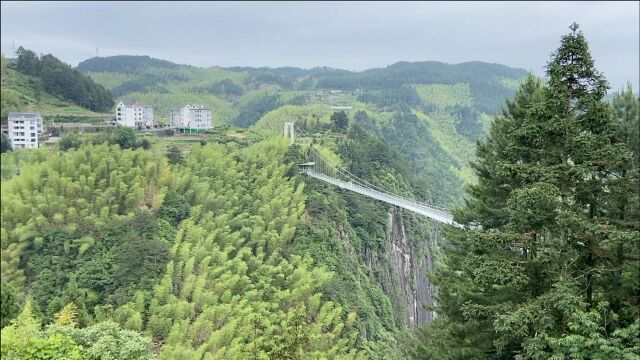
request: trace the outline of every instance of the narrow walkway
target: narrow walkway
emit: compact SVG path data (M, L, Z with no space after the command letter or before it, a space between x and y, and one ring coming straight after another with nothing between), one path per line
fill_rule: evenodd
M403 208L446 224L453 224L457 225L453 220L452 214L417 202L405 199L401 197L388 194L350 182L348 182L307 169L303 171L309 176L334 185L390 204Z

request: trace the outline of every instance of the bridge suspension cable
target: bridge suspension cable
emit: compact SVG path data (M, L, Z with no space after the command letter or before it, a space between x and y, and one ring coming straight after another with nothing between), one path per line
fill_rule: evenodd
M446 209L421 202L405 198L371 183L353 174L340 166L337 162L330 159L330 157L319 148L313 146L313 140L294 123L289 123L285 125L285 134L287 134L287 128L293 129L299 134L295 138L305 145L310 146L307 155L308 164L301 164L303 173L312 177L378 200L401 207L444 223L458 225L453 221L453 217L450 212Z

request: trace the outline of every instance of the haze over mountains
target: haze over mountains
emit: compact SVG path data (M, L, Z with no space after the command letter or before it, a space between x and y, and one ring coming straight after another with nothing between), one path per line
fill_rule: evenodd
M101 57L121 54L146 55L175 62L207 67L212 66L293 66L305 68L320 66L358 70L384 66L400 61L417 61L432 60L454 63L476 60L522 68L542 77L549 52L573 20L580 24L588 39L599 69L605 73L614 90L618 90L629 81L638 89L639 23L637 2L452 2L380 2L364 3L338 2L280 3L276 2L190 3L128 3L122 7L107 3L35 3L3 2L2 7L2 52L9 56L13 44L55 55L74 66L83 60L95 56L97 47ZM189 19L189 26L176 25L174 19ZM80 19L75 12L84 14Z

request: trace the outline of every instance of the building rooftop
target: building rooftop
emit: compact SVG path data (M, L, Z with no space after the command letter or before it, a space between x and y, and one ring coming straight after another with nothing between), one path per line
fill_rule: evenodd
M178 110L182 108L184 108L188 106L190 109L203 110L209 110L209 108L201 104L187 104L183 105L177 105L172 107L171 109L174 110Z
M151 108L151 106L143 104L138 102L130 101L121 101L122 104L126 107L140 107Z
M9 118L14 117L19 117L34 118L41 115L37 112L9 112L8 115Z

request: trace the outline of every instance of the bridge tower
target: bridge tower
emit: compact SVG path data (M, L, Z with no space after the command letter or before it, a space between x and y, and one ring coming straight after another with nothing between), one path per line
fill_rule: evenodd
M284 137L288 137L290 139L290 143L291 145L294 144L294 122L285 122L284 125Z

